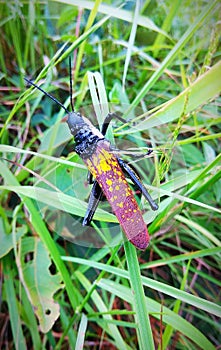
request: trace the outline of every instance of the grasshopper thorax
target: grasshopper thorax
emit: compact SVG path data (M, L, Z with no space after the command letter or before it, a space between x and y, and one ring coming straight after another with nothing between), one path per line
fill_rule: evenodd
M71 132L71 133L74 137L75 143L75 150L80 156L83 159L90 157L95 151L98 141L104 140L104 136L101 134L99 130L94 127L88 119L82 116L79 112L73 112L75 111L68 113L67 119L67 123Z

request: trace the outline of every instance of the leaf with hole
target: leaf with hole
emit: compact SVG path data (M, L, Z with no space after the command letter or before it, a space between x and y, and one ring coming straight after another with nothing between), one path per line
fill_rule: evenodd
M39 239L33 237L29 237L20 241L19 248L19 253L17 257L20 261L18 262L21 278L23 282L25 290L32 305L35 313L39 321L41 331L45 333L51 329L54 323L60 315L59 306L54 299L54 294L62 287L60 274L52 274L49 269L51 265L51 261L48 253L43 244Z

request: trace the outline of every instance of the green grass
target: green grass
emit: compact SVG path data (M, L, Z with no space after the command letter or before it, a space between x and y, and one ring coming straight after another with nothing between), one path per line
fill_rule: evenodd
M188 1L162 2L80 1L50 1L44 4L21 1L0 4L1 26L0 75L1 79L0 152L0 251L2 278L1 321L0 347L40 349L87 349L91 348L132 349L217 349L220 343L219 320L221 315L220 296L220 258L221 254L220 217L221 180L220 161L221 118L220 109L221 81L219 3L198 1L194 4ZM32 79L70 109L68 56L72 57L73 97L74 107L90 119L94 125L101 125L109 109L121 114L127 120L124 124L114 120L108 131L108 137L118 148L145 153L150 146L154 149L151 157L132 162L152 196L159 204L159 210L153 213L142 197L140 205L152 239L146 252L138 251L124 239L116 218L105 201L100 204L91 227L85 231L81 224L87 205L90 188L86 183L87 171L83 163L73 151L73 140L66 125L62 122L65 112L39 92L25 85L24 77ZM128 161L132 158L125 151L122 156Z

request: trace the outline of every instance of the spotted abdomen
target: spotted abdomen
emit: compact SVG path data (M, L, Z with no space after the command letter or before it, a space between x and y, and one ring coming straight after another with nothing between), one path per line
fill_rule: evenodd
M98 141L96 149L90 158L84 159L84 161L90 171L99 184L103 192L111 206L113 211L117 217L120 224L129 241L135 245L138 249L145 250L149 243L149 237L146 225L143 219L142 213L138 206L137 202L131 190L115 156L110 149L110 143L105 139Z

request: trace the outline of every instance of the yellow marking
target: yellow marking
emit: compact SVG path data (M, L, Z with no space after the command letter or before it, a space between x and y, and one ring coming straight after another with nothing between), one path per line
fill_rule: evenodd
M114 198L115 201L118 197L116 195L115 194L113 198Z
M113 161L112 163L114 168L115 168L119 165L117 163Z
M110 186L108 190L111 192L113 192L113 187Z
M107 185L112 185L113 182L111 181L113 180L107 179L106 181Z
M95 168L98 170L99 174L101 174L105 172L110 171L111 169L110 165L107 163L105 159L102 159L99 163L95 164Z
M132 211L135 213L138 211L135 209Z
M123 202L119 202L121 203L117 203L117 206L121 208L123 208Z
M110 155L108 152L104 151L103 152L98 154L94 154L92 157L92 163L88 161L87 162L88 166L92 166L96 169L97 169L98 174L102 175L101 174L103 173L111 170L111 166L108 163L108 162L110 159Z
M116 189L117 191L121 189L120 188L119 185L116 185L115 187L115 191Z
M98 166L97 164L96 167L97 174L101 175L102 173L100 165Z
M111 166L105 161L101 161L100 166L103 172L106 172L111 170Z

